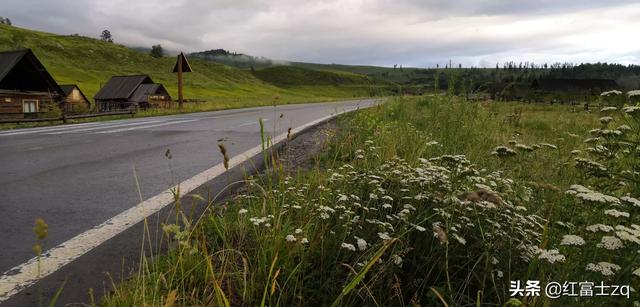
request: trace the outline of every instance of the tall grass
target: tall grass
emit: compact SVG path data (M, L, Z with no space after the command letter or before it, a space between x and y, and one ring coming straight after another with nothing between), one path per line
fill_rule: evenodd
M628 123L629 129L620 135L598 139L604 147L619 154L592 158L591 162L606 165L607 176L593 178L575 157L599 152L583 142L592 127L606 129L599 115L563 106L512 104L472 104L452 98L433 97L416 99L397 99L379 107L340 117L339 128L312 171L282 170L277 159L268 160L271 171L261 177L247 179L247 189L223 206L215 206L199 220L181 218L163 227L170 247L168 254L142 264L141 272L104 299L105 305L161 305L168 302L180 305L295 305L393 306L446 304L451 306L520 304L537 305L625 304L631 302L622 297L572 298L556 301L541 297L510 300L508 289L510 280L572 281L599 280L638 287L637 254L634 240L638 240L637 209L632 207L639 194L637 183L637 146L620 147L620 141L638 145L636 113L618 111L612 120ZM598 223L610 225L618 230L613 236L625 237L618 255L596 244L580 244L580 240L566 235L579 235L588 241L601 239L583 227ZM587 201L606 194L605 200L618 202L617 211L629 214L626 218L602 217L607 204ZM602 275L603 261L614 262L613 275ZM613 178L626 184L611 184Z

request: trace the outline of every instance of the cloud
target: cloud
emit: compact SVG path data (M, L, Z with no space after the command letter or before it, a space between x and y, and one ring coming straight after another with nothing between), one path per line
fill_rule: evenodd
M215 0L170 0L114 0L97 2L88 0L44 0L38 1L4 0L2 13L20 26L66 34L75 33L96 37L107 27L118 42L133 46L148 46L159 43L167 49L191 51L219 48L278 59L331 63L419 66L418 67L442 65L449 60L466 65L485 65L505 60L544 62L566 61L575 62L599 61L636 63L640 61L640 41L631 37L640 31L640 5L631 1L551 1L462 0L458 1L420 0L321 0L306 1L292 0Z

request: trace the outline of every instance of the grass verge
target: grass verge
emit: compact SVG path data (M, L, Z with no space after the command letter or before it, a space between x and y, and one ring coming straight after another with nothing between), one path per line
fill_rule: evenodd
M340 128L312 170L292 173L285 171L273 155L266 176L246 179L248 189L223 205L209 208L206 214L195 220L185 217L177 202L175 219L162 226L170 252L141 263L139 272L102 301L107 306L152 305L339 305L343 306L470 305L629 305L639 297L630 288L638 289L640 277L638 260L640 241L640 171L640 107L589 113L566 106L497 103L473 104L442 96L416 99L399 99L381 106L340 117ZM544 296L544 286L550 282L577 282L589 281L609 285L627 285L627 295L550 299ZM543 295L511 298L509 291L511 281L540 280Z

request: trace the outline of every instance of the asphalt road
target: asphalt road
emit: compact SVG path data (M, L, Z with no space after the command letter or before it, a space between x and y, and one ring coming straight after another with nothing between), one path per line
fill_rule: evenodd
M0 131L0 259L0 272L6 272L34 257L32 250L35 239L32 229L36 218L43 218L49 226L49 234L44 243L44 250L55 246L103 222L140 202L140 198L147 199L188 178L223 161L216 144L223 141L231 157L260 144L258 119L263 118L266 132L276 135L339 111L372 105L375 100L362 100L333 103L317 103L254 108L80 124L4 131ZM171 153L171 160L164 156L168 148Z

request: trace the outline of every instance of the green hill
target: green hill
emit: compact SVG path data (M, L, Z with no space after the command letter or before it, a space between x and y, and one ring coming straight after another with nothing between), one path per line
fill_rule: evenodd
M242 69L261 69L282 66L292 66L315 70L334 72L346 72L366 76L373 81L406 85L409 84L425 84L433 81L434 70L417 68L385 67L366 65L323 64L300 62L294 62L274 60L263 57L259 57L238 53L232 52L222 49L216 49L191 53L190 56L199 58Z
M318 70L314 70L292 66L277 66L256 70L254 73L255 76L264 81L280 87L286 88L298 86L308 86L312 85L333 86L347 85L352 86L364 86L373 85L374 82L366 76L354 74L346 72L334 72Z
M174 97L177 96L176 76L171 71L176 58L170 57L156 58L120 45L91 38L74 35L60 35L35 31L4 25L0 25L0 51L30 47L59 84L72 83L78 84L87 97L92 97L111 76L133 74L149 74L155 82L163 83ZM315 101L358 96L368 96L369 91L351 87L352 83L344 85L339 82L317 86L306 81L281 81L291 77L309 79L302 74L290 75L286 77L272 76L269 80L281 80L275 83L265 82L266 79L257 78L252 72L193 57L190 61L194 72L185 75L185 97L210 101L219 104L213 108L218 108L227 103L228 107L267 104L276 96L283 102ZM283 88L278 86L278 82L303 84L306 86ZM336 80L346 81L359 78L353 75L348 78L341 75ZM358 76L364 80L366 77Z

